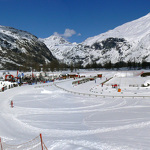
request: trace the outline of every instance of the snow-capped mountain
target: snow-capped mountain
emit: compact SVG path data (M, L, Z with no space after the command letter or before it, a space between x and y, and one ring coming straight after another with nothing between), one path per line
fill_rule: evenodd
M49 38L42 39L40 38L41 41L45 43L48 48L49 48L52 53L57 59L62 60L66 57L66 53L70 52L71 49L76 45L78 44L74 44L70 43L63 38L59 36L51 35L53 36L47 37Z
M89 56L89 48L85 48L88 47L83 45L84 44L71 43L67 41L63 38L59 36L53 35L49 37L44 39L39 39L43 42L44 42L49 49L56 58L62 62L67 63L65 64L77 63L84 64L83 61L87 62L86 58L89 59L88 54Z
M95 62L103 64L110 61L114 63L121 61L127 62L130 61L142 62L142 60L144 60L148 62L150 62L150 13L145 16L133 21L129 22L117 27L114 29L96 36L87 39L83 42L79 44L73 44L68 42L62 38L60 37L52 36L46 39L43 39L43 41L52 52L52 54L56 56L56 58L62 60L67 63L78 63L78 62L83 65L85 65L92 62Z
M11 27L1 26L0 27L0 68L7 69L12 69L17 67L18 66L25 66L31 67L36 64L45 64L46 62L50 62L54 57L44 43L39 40L38 38L31 34L25 31L19 30Z

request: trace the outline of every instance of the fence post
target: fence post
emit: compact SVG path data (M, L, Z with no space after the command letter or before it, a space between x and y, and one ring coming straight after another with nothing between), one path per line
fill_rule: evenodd
M0 142L1 150L3 150L1 139L0 137Z
M44 150L43 147L43 145L42 134L40 133L41 145L42 150Z
M13 101L11 99L11 105L12 109L14 106L13 105Z

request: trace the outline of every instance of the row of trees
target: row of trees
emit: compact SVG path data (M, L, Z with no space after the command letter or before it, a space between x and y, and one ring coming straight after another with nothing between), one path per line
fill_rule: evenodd
M131 61L125 62L121 61L114 64L111 63L111 61L108 62L103 65L102 64L98 64L95 62L94 62L90 64L88 64L84 67L80 64L82 63L74 64L72 63L69 65L66 64L58 61L56 60L51 61L50 63L41 65L42 64L35 63L37 64L28 64L18 67L19 70L24 71L30 71L32 69L36 71L53 71L51 72L58 71L68 70L72 71L70 72L75 71L79 69L117 69L117 70L122 68L133 69L150 69L150 62L148 62L144 61L140 63L139 61L139 63L135 62L129 62Z
M52 60L51 62L46 64L45 62L45 64L35 63L31 63L31 62L23 64L23 65L18 67L17 69L21 71L28 72L26 71L31 71L31 69L37 71L52 71L52 72L61 70L65 70L69 68L69 66L64 63L61 63L55 59L56 60Z
M91 64L87 64L85 68L96 68L94 69L98 68L113 69L127 68L128 69L150 69L150 62L143 61L141 62L136 63L138 62L130 62L132 61L125 62L121 61L114 64L110 61L104 64L105 65L98 64L95 62L94 62Z

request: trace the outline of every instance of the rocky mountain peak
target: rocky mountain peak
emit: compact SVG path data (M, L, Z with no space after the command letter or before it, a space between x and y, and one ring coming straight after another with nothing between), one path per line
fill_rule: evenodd
M33 35L28 32L20 30L10 27L0 26L0 68L9 69L15 69L19 67L27 67L31 66L30 67L36 64L44 64L51 61L53 59L55 59L53 55L52 55L50 51L44 43L40 41L37 37Z

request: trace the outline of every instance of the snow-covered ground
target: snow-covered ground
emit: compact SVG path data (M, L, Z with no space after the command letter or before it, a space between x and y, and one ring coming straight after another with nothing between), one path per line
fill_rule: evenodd
M79 79L68 79L45 84L29 85L14 88L0 93L0 136L3 142L13 145L23 143L32 139L41 133L42 133L44 141L49 150L149 150L150 128L150 87L140 87L149 77L143 78L137 75L141 73L139 71L135 72L131 71L126 72L104 71L83 72L80 74L84 74L87 76L94 76L101 72L103 75L102 79L98 78L95 80L78 85L73 85L71 82L81 80ZM119 84L119 88L121 88L121 92L118 92L117 89L112 88L111 84ZM14 103L14 108L10 108L10 102L12 99ZM102 86L101 83L106 81L106 79L111 79ZM130 96L132 97L125 97Z

